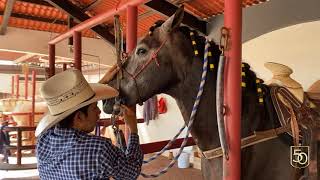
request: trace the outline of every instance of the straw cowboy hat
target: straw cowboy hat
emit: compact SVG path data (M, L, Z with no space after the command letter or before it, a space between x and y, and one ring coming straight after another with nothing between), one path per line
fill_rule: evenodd
M48 129L52 127L72 113L79 109L97 101L114 97L118 95L118 91L111 87L107 85L95 83L95 84L88 83L82 74L79 70L68 70L54 76L50 78L42 84L40 91L41 95L45 100L48 106L49 111L41 120L38 125L36 129L35 135L38 136L42 133Z
M265 67L270 70L273 74L273 75L272 79L267 82L267 84L276 84L290 88L300 88L302 87L301 84L296 81L289 76L293 73L293 70L289 67L285 65L277 63L272 62L268 62L264 64Z

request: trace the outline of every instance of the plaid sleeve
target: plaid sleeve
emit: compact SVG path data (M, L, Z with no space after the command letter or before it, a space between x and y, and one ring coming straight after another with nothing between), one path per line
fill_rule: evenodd
M124 152L120 149L118 147L114 146L110 143L106 145L106 149L102 151L100 158L102 165L102 174L107 177L110 176L117 180L130 180L137 179L141 171L141 169L143 158L143 154L140 147L139 140L139 136L136 134L130 134L128 145L126 152Z

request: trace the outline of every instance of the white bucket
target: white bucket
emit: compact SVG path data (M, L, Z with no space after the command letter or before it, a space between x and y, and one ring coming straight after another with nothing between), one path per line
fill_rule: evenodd
M190 166L190 159L189 161L190 157L190 154L186 152L182 152L179 158L178 159L178 168L189 168Z

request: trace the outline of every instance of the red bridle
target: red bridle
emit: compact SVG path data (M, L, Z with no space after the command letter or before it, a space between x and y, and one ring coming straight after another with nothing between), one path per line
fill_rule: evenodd
M127 70L121 67L120 66L120 71L122 71L122 70L130 76L134 81L137 91L139 98L140 103L142 103L141 100L141 98L138 86L136 80L136 79L148 66L153 61L155 61L157 66L160 67L160 65L157 57L158 55L158 54L166 42L167 42L168 38L166 36L166 38L161 44L157 50L153 52L151 56L147 62L134 74L129 73ZM126 53L123 54L126 56L126 60L125 60L126 62L128 58L128 54Z

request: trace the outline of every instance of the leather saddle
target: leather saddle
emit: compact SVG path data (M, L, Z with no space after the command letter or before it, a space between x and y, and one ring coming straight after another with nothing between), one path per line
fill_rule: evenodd
M291 106L293 110L299 125L303 126L304 127L308 126L309 127L319 127L320 129L320 107L311 108L311 104L313 101L309 99L307 95L304 96L304 101L301 103L287 88L279 86L271 86L270 92L273 104L278 116L281 125L284 126L288 125L290 123L291 117L292 115L290 111Z
M279 86L270 86L270 92L273 104L279 119L281 126L291 125L291 132L288 133L293 137L294 145L298 145L307 146L310 148L310 155L309 153L310 160L310 164L303 174L307 175L309 180L317 180L320 175L318 171L318 153L318 145L320 142L320 106L311 108L312 103L306 94L304 96L304 101L301 103L287 88Z

